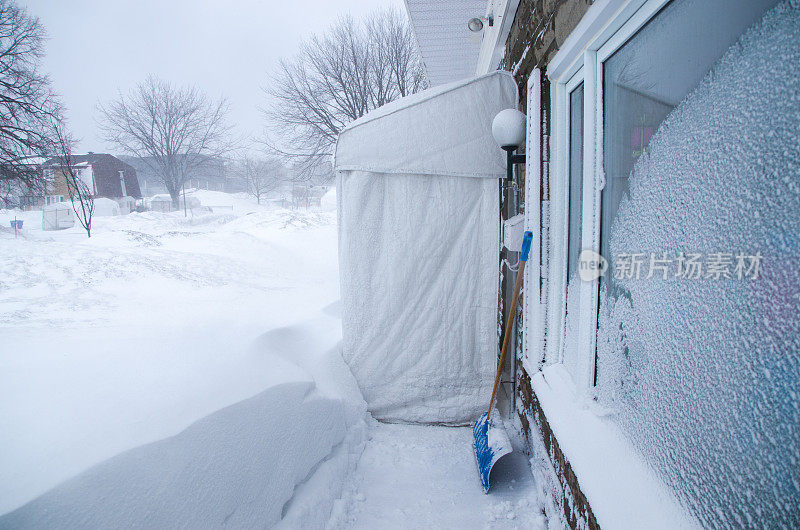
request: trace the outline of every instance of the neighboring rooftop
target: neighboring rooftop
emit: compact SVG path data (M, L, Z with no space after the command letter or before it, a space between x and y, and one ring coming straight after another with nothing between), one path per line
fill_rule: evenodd
M472 33L466 25L470 19L485 17L488 0L441 0L434 2L427 0L404 0L414 30L430 84L437 85L475 76L483 32ZM484 20L484 30L488 22Z
M114 198L128 195L137 198L142 198L136 171L131 165L110 154L90 152L86 154L70 155L72 167L82 168L91 165L93 169L97 196ZM62 165L62 161L57 157L53 157L43 162L42 167L56 168ZM123 171L126 189L124 194L119 179L119 171Z

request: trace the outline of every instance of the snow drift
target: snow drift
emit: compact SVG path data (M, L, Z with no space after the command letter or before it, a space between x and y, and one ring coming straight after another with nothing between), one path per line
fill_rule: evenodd
M341 340L334 215L323 212L272 210L238 198L235 213L183 216L183 212L148 212L96 218L91 240L78 228L45 233L37 222L42 212L0 211L3 227L16 216L27 221L17 240L7 227L0 231L0 245L10 250L0 254L0 337L0 528L265 527L280 523L290 528L323 527L362 450L365 437L366 406L337 346Z
M498 282L498 178L505 176L504 155L491 137L491 122L498 111L517 106L517 88L512 76L504 71L426 91L379 108L342 131L336 149L340 276L343 308L343 357L352 370L374 417L384 420L460 424L474 420L486 406L496 364L497 342L496 310Z

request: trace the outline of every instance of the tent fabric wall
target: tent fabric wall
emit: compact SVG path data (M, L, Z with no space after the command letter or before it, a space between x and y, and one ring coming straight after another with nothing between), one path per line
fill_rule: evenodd
M497 319L499 228L499 177L505 175L504 155L491 138L491 121L498 111L517 106L516 86L509 74L499 72L402 99L354 123L340 135L336 156L343 339L343 356L352 370L373 415L380 420L466 425L487 408L497 360Z

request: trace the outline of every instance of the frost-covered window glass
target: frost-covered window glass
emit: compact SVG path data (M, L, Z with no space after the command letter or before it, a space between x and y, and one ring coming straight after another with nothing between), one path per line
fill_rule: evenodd
M776 4L777 0L674 0L665 7L610 57L603 63L603 160L606 182L601 197L600 253L610 261L609 272L600 280L601 304L630 296L615 280L617 265L609 245L620 204L628 195L630 178L634 171L634 165L643 153L649 153L649 141L673 108L679 104L710 70L714 63L738 38L746 28L757 21L768 8ZM619 348L619 355L628 356L626 345ZM597 372L599 381L603 368L598 361ZM631 260L631 267L636 267L639 259ZM647 263L640 263L639 270L643 270ZM631 299L625 302L635 304Z
M760 19L758 12L773 2L749 1L675 0L604 64L604 160L608 183L603 192L602 243L608 258L664 252L674 260L667 273L648 276L652 266L644 262L639 278L629 270L618 278L613 266L605 275L598 319L596 393L605 410L661 478L700 521L702 528L800 528L800 426L797 398L800 393L800 155L800 1L784 1ZM697 276L679 275L678 254L696 252L703 267ZM713 276L714 264L722 253L731 253L728 275ZM760 263L759 270L737 269L739 259L745 267ZM685 58L706 56L706 64ZM709 51L722 50L719 60Z
M567 297L564 351L564 363L568 370L574 377L577 373L579 361L579 350L577 346L578 324L580 309L578 261L581 250L582 227L583 159L583 110L584 86L582 82L570 93L569 100L569 191L567 261Z

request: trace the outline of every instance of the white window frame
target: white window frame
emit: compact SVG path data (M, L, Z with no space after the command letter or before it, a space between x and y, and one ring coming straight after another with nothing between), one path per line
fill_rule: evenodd
M551 150L552 155L551 182L551 245L547 316L548 335L545 357L549 362L564 362L564 327L566 315L567 261L567 239L569 216L569 95L580 83L584 83L584 104L582 234L581 248L600 252L600 201L605 182L603 171L603 102L602 85L603 63L625 43L671 0L599 0L588 9L581 21L549 64L547 72L551 85ZM578 326L579 373L571 375L578 394L588 394L594 389L599 281L580 282L580 310Z
M523 293L523 344L522 363L526 370L532 373L538 368L539 359L531 359L529 353L540 354L544 336L542 315L544 315L540 286L542 276L541 259L541 239L543 232L541 221L542 208L540 191L541 183L541 71L535 67L528 78L527 89L526 153L525 170L525 198L524 227L533 231L534 236L528 261L525 271L523 281L524 288Z

